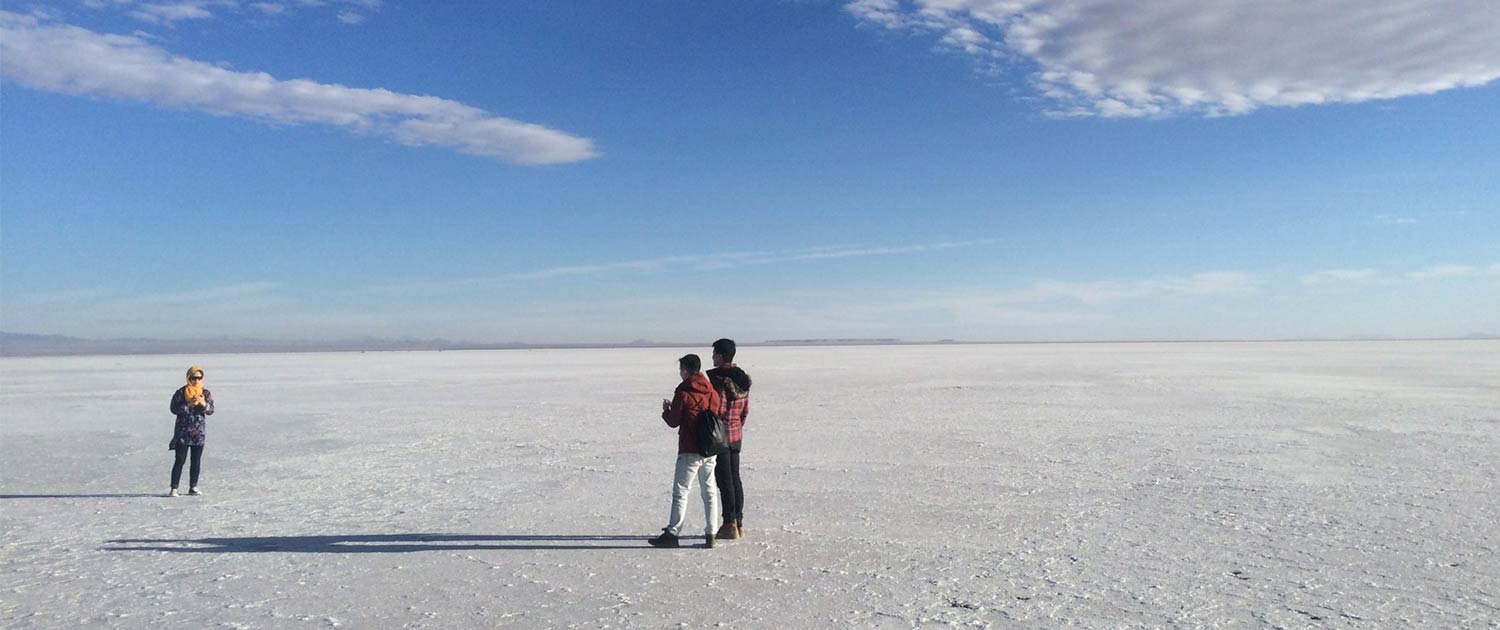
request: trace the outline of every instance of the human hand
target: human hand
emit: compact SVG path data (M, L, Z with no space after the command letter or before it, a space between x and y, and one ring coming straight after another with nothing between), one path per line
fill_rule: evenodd
M662 408L664 412L669 411L671 404L670 400L664 399L662 401Z

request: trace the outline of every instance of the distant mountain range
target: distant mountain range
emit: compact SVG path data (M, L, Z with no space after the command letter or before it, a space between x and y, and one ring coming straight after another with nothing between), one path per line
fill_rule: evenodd
M171 340L144 338L89 339L64 336L0 332L0 356L44 356L168 354L313 352L382 351L414 351L492 349L590 348L607 347L683 347L702 344L681 344L639 340L621 344L536 344L516 342L478 343L438 339L366 337L342 340L269 340L228 336L194 339Z
M0 332L0 357L165 354L221 354L244 353L472 350L501 349L640 348L681 348L707 346L706 342L665 342L641 339L625 343L578 343L468 342L439 339L362 337L342 340L270 340L228 336L194 339L171 340L144 338L90 339L65 336ZM999 342L942 340L938 341L905 341L893 338L814 338L810 339L781 339L739 344L743 346L805 346L1021 343L1109 343L1109 340L1082 342ZM1394 341L1402 338L1374 336L1357 336L1338 339L1290 339L1270 341ZM1455 339L1470 340L1498 340L1500 335L1478 332Z

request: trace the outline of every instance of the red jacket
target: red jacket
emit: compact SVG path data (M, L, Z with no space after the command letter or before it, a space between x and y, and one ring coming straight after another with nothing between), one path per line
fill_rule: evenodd
M662 418L668 426L678 428L678 453L700 453L694 431L698 415L705 410L719 410L722 404L720 396L711 385L707 377L700 372L693 375L677 387L669 408L662 413Z

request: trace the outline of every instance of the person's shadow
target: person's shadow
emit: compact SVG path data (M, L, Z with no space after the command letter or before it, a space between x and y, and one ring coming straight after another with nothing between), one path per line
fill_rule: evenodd
M0 494L0 500L21 499L55 499L78 498L136 498L163 497L163 494L126 493L100 493L96 494Z
M578 550L653 549L645 543L647 536L571 535L491 535L424 533L405 534L375 534L255 537L222 537L191 539L111 539L100 549L110 551L158 551L196 553L400 553L425 551L478 550ZM635 545L624 545L622 541L634 541Z

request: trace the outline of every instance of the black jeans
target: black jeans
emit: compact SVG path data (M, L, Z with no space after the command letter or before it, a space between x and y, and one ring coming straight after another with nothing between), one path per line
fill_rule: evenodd
M719 455L716 462L715 473L715 479L721 495L722 513L724 522L738 522L742 521L744 498L740 472L740 450L736 449Z
M201 457L204 448L203 444L193 446L178 446L175 451L175 459L171 474L171 489L178 489L184 463L191 452L191 463L189 480L191 487L197 487L201 466Z

